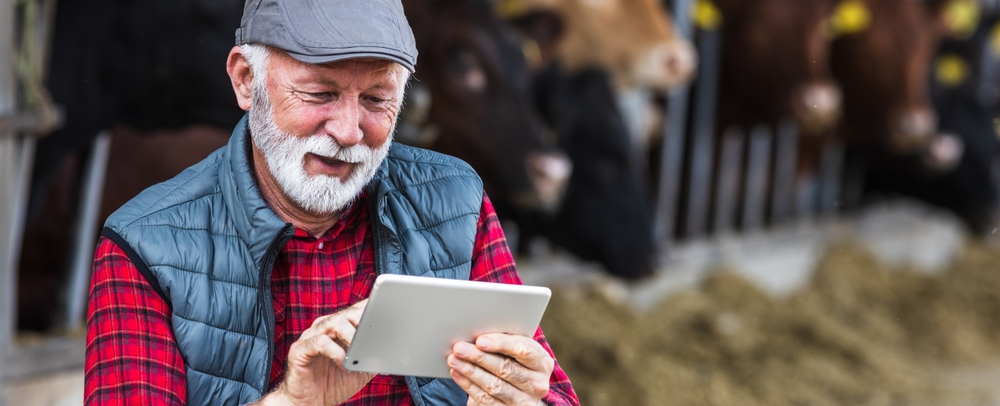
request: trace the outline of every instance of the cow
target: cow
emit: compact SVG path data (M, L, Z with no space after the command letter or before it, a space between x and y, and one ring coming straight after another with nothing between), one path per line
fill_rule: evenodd
M841 94L829 69L830 37L829 24L834 8L831 0L716 0L722 16L722 33L719 99L718 103L717 128L724 129L734 125L747 129L761 123L774 127L786 117L794 118L805 137L827 137L839 118Z
M717 26L721 31L718 99L715 120L715 154L720 166L731 164L732 151L725 151L735 139L728 139L737 134L744 138L738 143L749 149L751 129L763 125L773 132L789 120L797 128L796 151L774 148L783 153L795 153L796 157L780 157L795 164L794 173L787 179L802 190L815 182L826 146L834 136L834 130L841 113L841 92L832 75L829 64L831 30L830 22L836 11L832 0L715 0L722 22ZM714 220L717 228L727 228L724 212L738 206L724 202L725 196L716 196L716 214L724 217ZM743 174L743 167L735 169L719 168L716 182L723 182L722 173ZM746 195L745 185L735 183L734 197ZM774 179L783 173L768 178L770 196L776 187ZM786 213L772 212L775 216L771 221L779 221ZM789 206L793 195L788 194L784 205ZM789 192L796 194L809 193L804 190ZM744 226L756 222L743 219ZM776 206L782 203L774 201L770 204ZM748 173L754 168L745 168Z
M558 58L564 69L570 73L589 68L602 67L610 71L614 88L618 90L630 88L652 88L663 91L692 79L696 63L696 54L690 42L677 35L670 19L670 15L660 0L500 0L498 4L502 15L513 20L540 11L553 12L561 17L564 32L558 46L546 41L547 46L540 46L541 55L545 55L539 66L546 67L551 58Z
M934 111L928 88L929 67L937 47L949 30L941 17L947 2L943 0L914 1L906 0L848 0L855 4L865 23L862 29L836 37L831 46L831 70L843 90L844 110L838 133L848 145L870 152L883 151L896 155L916 155L927 149L937 138L937 115Z
M902 164L895 160L896 166L880 165L869 175L869 188L880 193L894 193L917 198L953 212L960 218L973 233L981 235L993 232L998 224L998 211L1000 203L1000 147L995 126L996 115L1000 109L1000 95L997 77L1000 72L1000 49L996 45L1000 16L995 13L984 15L967 38L946 38L936 52L930 83L930 95L939 120L939 132L953 136L956 141L949 141L932 147L944 149L964 148L964 152L950 171L928 171L927 167L935 168L942 164L932 160L946 153L914 155ZM962 145L952 146L947 142L956 142Z

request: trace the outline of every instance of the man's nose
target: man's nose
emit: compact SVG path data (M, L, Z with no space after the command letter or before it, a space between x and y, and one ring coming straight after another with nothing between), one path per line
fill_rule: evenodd
M326 118L324 125L324 129L328 135L332 136L342 147L349 147L362 142L363 134L361 127L361 108L359 100L352 100L341 103L335 103L330 107L330 111Z

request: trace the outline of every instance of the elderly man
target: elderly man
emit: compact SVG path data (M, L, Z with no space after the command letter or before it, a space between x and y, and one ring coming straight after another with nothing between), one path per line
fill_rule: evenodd
M280 1L249 0L227 66L239 105L249 113L236 127L228 145L171 180L148 189L109 217L95 256L88 322L85 402L89 405L235 405L252 403L262 405L578 405L577 397L539 330L532 337L497 334L481 334L474 343L457 343L447 357L452 379L385 376L345 371L342 362L377 274L394 273L520 284L509 248L479 178L463 161L390 142L408 76L414 71L417 52L399 0Z

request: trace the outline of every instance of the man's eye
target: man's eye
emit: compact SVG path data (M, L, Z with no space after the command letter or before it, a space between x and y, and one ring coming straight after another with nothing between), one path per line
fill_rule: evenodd
M391 101L390 100L390 99L374 96L370 96L366 98L370 103L378 105L383 105Z
M307 92L303 94L305 99L316 102L323 101L327 101L333 98L334 93L330 92Z

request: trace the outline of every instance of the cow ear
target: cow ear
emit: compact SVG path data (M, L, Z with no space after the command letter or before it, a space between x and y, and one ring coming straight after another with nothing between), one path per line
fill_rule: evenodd
M510 18L511 23L526 40L525 47L526 57L534 67L545 67L557 56L559 45L565 31L565 23L561 15L553 11L537 10L518 16Z

